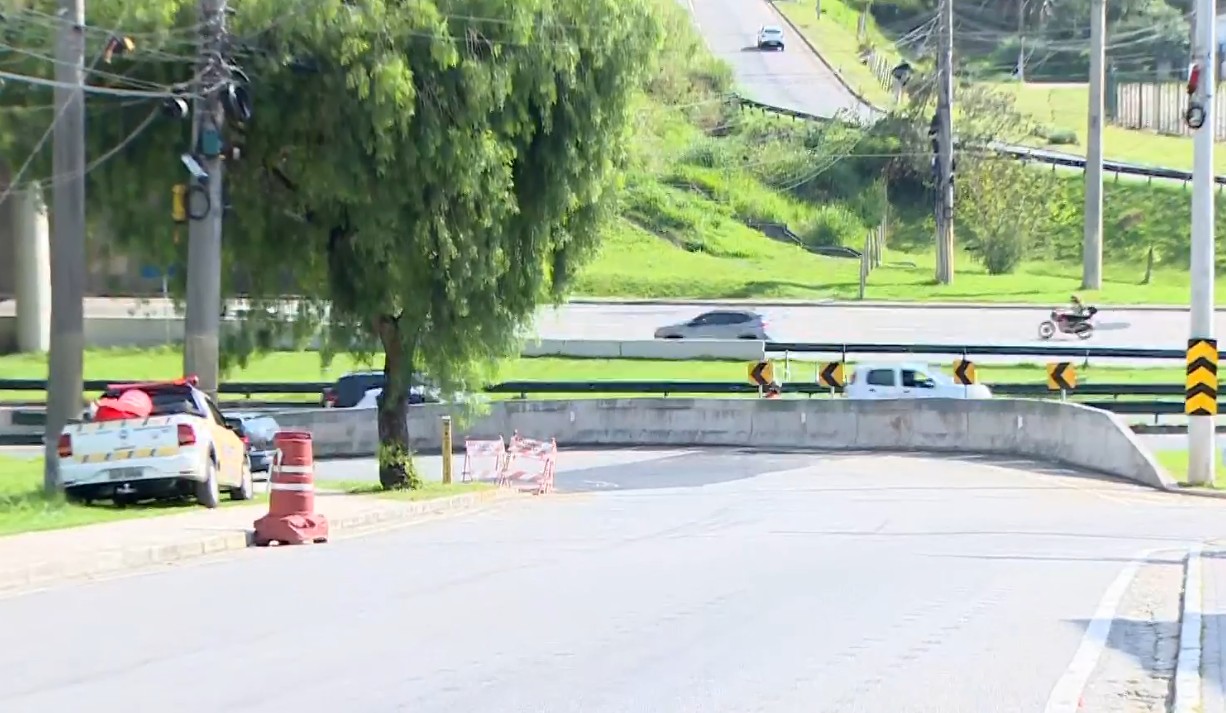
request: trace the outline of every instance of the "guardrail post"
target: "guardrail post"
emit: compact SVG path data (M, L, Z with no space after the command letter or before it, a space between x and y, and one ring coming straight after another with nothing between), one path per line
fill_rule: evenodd
M452 484L452 421L449 415L441 416L442 436L441 444L442 448L442 484Z

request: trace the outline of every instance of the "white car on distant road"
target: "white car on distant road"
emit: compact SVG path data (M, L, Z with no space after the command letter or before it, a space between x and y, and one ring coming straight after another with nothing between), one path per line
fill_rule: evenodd
M783 51L785 46L783 29L777 26L763 26L758 30L756 43L759 50L766 49L776 49Z
M992 395L990 388L983 384L961 385L932 365L916 362L900 363L863 363L855 365L844 391L848 399L917 399L938 398L961 399L990 399Z

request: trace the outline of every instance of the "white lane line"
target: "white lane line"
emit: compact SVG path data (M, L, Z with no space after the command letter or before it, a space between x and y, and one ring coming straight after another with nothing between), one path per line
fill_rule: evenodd
M1202 686L1201 671L1202 649L1202 598L1203 594L1201 544L1197 543L1190 546L1185 569L1184 590L1180 614L1181 619L1180 640L1174 686L1174 696L1173 713L1198 713L1202 706Z
M1149 548L1137 554L1115 579L1105 593L1086 628L1079 646L1069 666L1053 688L1043 713L1077 713L1083 692L1105 648L1113 621L1122 599L1144 561L1154 554L1171 548Z

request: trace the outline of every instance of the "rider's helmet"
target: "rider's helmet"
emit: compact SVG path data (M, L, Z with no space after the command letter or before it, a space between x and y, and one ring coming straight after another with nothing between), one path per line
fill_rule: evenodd
M1079 297L1075 294L1074 294L1070 296L1070 300L1072 304L1080 305L1081 301Z

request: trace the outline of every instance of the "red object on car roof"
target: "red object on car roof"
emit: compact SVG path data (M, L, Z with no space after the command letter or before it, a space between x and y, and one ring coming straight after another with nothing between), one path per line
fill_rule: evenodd
M196 386L198 383L198 377L194 375L179 379L164 381L134 382L127 383L107 384L106 391L128 391L132 390L154 388L168 386Z
M116 398L103 397L97 401L97 409L94 417L94 421L103 421L136 418L148 418L153 408L152 401L148 394L138 389L128 389Z

